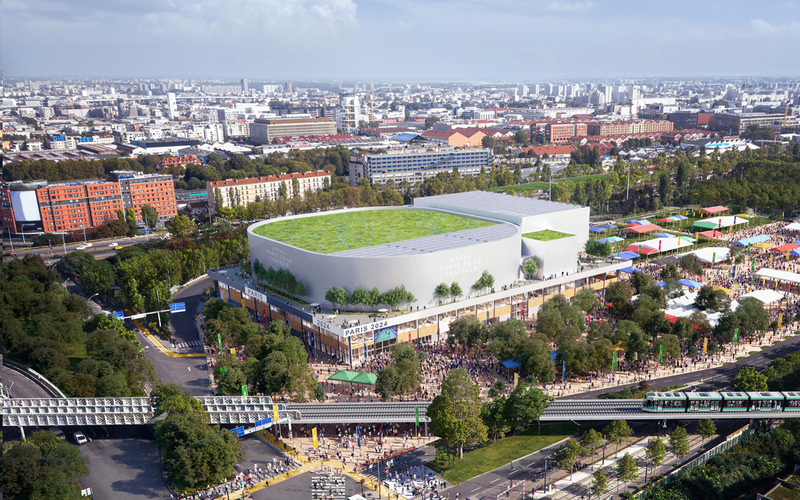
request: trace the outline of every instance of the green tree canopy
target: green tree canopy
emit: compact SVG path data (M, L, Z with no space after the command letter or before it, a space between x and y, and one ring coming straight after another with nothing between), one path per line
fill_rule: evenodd
M459 458L463 457L463 446L477 444L487 440L487 429L481 418L481 404L479 398L480 390L474 383L468 372L462 368L450 371L442 383L442 393L434 399L427 410L427 416L431 419L430 426L433 433L441 438L446 445L458 449Z
M741 368L731 384L736 391L751 392L757 392L768 391L767 377L763 373L759 373L754 367L747 367Z

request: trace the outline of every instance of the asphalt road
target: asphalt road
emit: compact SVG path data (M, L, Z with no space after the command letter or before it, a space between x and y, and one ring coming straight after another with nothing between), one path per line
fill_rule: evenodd
M100 499L130 500L146 498L151 499L170 499L170 493L166 486L161 472L158 448L153 440L135 438L131 439L104 439L92 441L80 447L81 453L90 472L89 476L80 478L81 487L90 487L93 491L93 497Z
M195 321L195 317L202 309L203 304L200 299L204 290L213 287L215 281L207 276L197 280L186 286L173 295L173 302L185 302L186 306L186 312L181 313L170 314L170 327L176 344L202 340L200 333L197 329ZM191 347L179 352L203 352L202 346L197 347Z
M751 355L730 364L714 368L684 373L678 373L674 375L653 380L648 382L650 388L660 388L678 385L685 385L692 384L692 390L715 390L728 387L740 369L746 366L753 366L762 371L773 360L790 354L800 349L800 334L760 350ZM595 398L604 393L617 392L627 387L638 387L638 383L629 384L562 397L557 399L586 399Z
M28 377L6 366L0 366L0 379L12 398L49 398L53 397L39 385Z
M116 249L108 246L113 242L117 242L118 248L134 245L146 241L149 236L143 235L129 238L127 237L92 241L93 246L88 248L84 251L93 255L98 259L104 259L114 254ZM58 260L64 255L64 247L62 243L51 247L41 247L19 246L15 245L13 254L19 258L27 254L32 255L41 255L45 262L49 264ZM84 245L84 242L66 243L66 249L67 253L74 251L79 246ZM7 255L11 255L10 245L5 245L3 250ZM151 239L157 236L150 236Z
M292 478L262 489L251 494L253 500L308 500L311 496L311 481L315 474L310 472L307 472ZM349 477L344 475L345 481L345 485L346 497L361 493L361 485ZM365 498L377 498L377 494L367 495L371 491L364 487Z

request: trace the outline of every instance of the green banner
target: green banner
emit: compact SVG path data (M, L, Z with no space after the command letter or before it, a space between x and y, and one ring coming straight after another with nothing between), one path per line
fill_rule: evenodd
M738 343L738 336L739 330L737 327L734 332L733 341L734 343Z
M242 385L242 394L243 396L247 396L247 387L246 385Z
M420 422L419 419L420 418L419 413L419 407L417 407L415 408L416 420L416 426L418 427Z
M659 363L662 363L664 346L663 343L661 346L660 344L659 355Z
M613 351L612 364L612 371L616 370L617 356L616 350L614 353Z
M222 348L221 339L221 335L222 334L218 333L218 343L220 351Z

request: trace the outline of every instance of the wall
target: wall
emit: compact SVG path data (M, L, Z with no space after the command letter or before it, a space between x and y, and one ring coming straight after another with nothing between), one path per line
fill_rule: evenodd
M294 247L254 234L252 229L270 222L266 221L247 228L251 261L259 260L264 267L285 268L290 270L298 280L306 285L308 296L303 299L309 302L327 303L324 296L329 287L344 287L350 294L357 285L370 289L376 286L381 293L403 284L417 299L413 306L427 306L439 303L434 296L435 287L440 283L458 281L467 297L470 293L472 285L486 269L495 277L495 288L515 283L519 275L520 235L518 229L510 238L430 253L388 257L355 257L319 254Z

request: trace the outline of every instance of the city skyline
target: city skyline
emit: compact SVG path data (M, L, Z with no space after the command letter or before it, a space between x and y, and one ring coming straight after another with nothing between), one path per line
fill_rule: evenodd
M50 0L35 3L11 0L5 3L4 30L5 77L229 78L246 77L257 79L348 79L466 81L521 81L541 79L762 76L793 76L782 48L794 46L800 37L800 11L794 2L781 1L753 4L745 1L700 3L677 1L668 12L631 1L608 3L597 1L554 2L420 1L311 0L286 4L275 0L119 1L115 2ZM54 57L57 48L64 48L69 57Z

